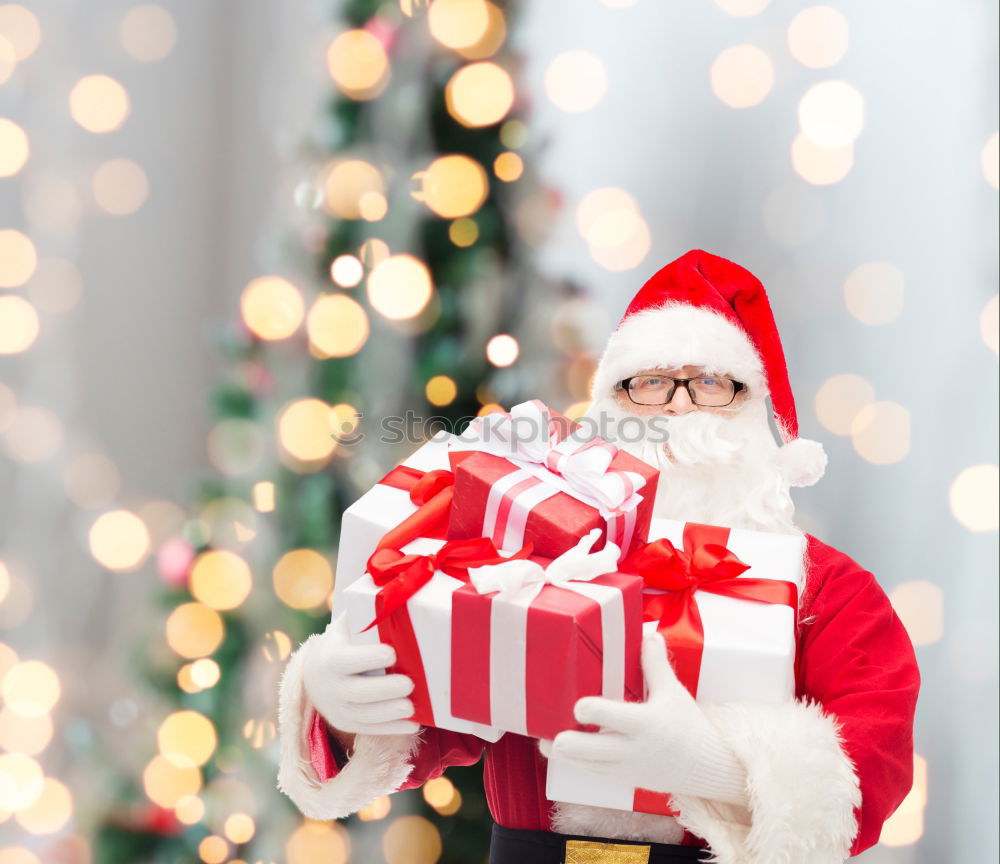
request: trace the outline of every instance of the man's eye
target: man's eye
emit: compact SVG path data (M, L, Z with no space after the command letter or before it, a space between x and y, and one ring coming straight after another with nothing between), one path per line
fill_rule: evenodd
M722 386L722 382L718 379L714 378L700 378L699 382L701 386L711 388L718 387Z
M663 379L656 377L651 377L644 380L640 382L640 386L649 387L659 387L663 385Z

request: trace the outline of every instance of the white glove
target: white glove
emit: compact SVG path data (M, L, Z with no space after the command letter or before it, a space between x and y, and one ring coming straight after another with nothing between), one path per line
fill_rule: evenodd
M573 762L590 771L614 777L634 786L653 791L687 795L746 806L746 771L684 686L678 680L668 661L665 643L658 632L643 640L642 665L648 692L648 702L629 703L598 697L584 697L577 701L574 712L579 723L602 726L597 734L571 730L559 733L550 746L543 744L542 753Z
M408 696L414 688L413 679L403 674L367 675L363 673L386 668L396 662L395 650L387 644L369 645L350 645L346 616L342 614L328 625L324 633L312 640L303 664L303 681L307 697L331 726L343 732L382 735L414 733L420 725L405 718L412 716L414 708Z

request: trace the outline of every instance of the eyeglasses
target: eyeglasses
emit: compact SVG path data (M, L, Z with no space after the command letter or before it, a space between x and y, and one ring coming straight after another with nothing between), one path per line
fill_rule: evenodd
M711 376L705 376L693 378L678 378L662 375L642 375L628 378L619 382L619 386L624 389L631 401L636 404L650 406L667 405L672 399L679 384L685 388L692 403L704 407L724 407L729 405L736 399L736 394L745 389L746 385L728 378Z

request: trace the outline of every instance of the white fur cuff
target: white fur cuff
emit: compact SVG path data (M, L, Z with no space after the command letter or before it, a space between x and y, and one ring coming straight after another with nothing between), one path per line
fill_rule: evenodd
M672 795L681 825L710 843L717 864L841 864L848 856L857 828L855 810L861 799L858 781L852 763L842 749L835 719L823 713L819 705L806 702L790 702L778 705L742 703L704 707L707 715L747 769L749 810L690 796Z
M304 659L314 636L309 637L289 659L280 684L278 720L280 759L277 783L278 789L288 795L305 816L319 820L344 818L370 803L375 797L398 790L411 772L411 758L419 744L419 733L408 735L357 735L353 754L344 768L332 779L322 782L317 777L309 756L307 723L313 709L304 692L302 677Z

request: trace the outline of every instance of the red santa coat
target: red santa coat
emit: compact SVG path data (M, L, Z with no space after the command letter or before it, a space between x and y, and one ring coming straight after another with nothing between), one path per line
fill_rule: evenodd
M707 714L748 769L749 809L683 796L673 796L684 838L672 819L621 813L621 832L604 835L671 842L708 843L721 863L759 864L770 861L835 862L877 843L883 824L911 788L913 760L912 728L920 676L908 635L874 577L841 552L808 535L806 581L799 608L797 699L784 705L737 704L705 707ZM367 804L376 795L420 785L453 765L469 765L485 755L484 784L491 814L497 823L514 829L580 831L586 824L575 822L544 796L546 764L534 740L510 734L490 745L475 736L424 727L417 736L359 736L351 760L339 772L334 764L322 720L304 697L301 686L301 657L292 657L282 685L280 716L283 755L278 785L312 818L341 818ZM654 824L648 820L665 820L664 830L642 838L634 836ZM603 831L612 832L616 824L603 820Z

